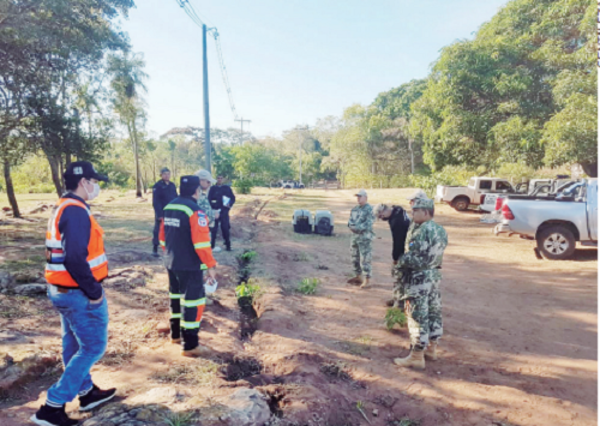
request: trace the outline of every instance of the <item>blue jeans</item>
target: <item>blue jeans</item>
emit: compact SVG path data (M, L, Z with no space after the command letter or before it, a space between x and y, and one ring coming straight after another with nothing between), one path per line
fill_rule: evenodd
M91 389L93 385L90 371L93 365L102 358L106 350L108 338L108 306L105 296L101 303L93 304L80 289L70 289L65 293L60 293L55 285L48 285L48 297L60 314L62 330L63 356L64 371L59 381L48 390L47 397L48 403L55 405L62 405L73 400L80 393Z

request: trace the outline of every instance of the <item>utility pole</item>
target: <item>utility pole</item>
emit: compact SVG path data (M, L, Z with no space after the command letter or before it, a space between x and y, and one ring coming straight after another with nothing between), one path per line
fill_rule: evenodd
M203 35L203 86L204 108L205 134L204 142L205 146L206 168L207 171L211 172L211 154L210 131L209 103L208 84L208 75L207 52L207 28L205 24L202 25Z
M240 119L235 119L235 121L237 121L241 122L241 136L240 145L242 144L243 140L243 126L244 122L246 122L250 123L252 121L250 120L244 120L243 117Z

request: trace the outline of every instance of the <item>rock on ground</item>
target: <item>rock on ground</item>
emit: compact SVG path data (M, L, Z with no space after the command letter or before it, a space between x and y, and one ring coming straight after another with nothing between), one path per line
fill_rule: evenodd
M264 396L259 391L252 389L239 389L230 396L224 404L233 410L227 414L223 420L227 420L229 424L240 426L262 426L271 418L271 412Z

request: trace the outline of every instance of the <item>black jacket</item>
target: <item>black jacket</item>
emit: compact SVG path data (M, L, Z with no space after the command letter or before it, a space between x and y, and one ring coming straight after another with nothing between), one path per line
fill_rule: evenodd
M208 198L211 204L211 208L214 210L218 210L227 209L224 211L228 211L232 207L236 200L233 192L230 186L226 185L222 185L218 186L211 186L208 194ZM223 204L223 196L230 198L229 204L226 208Z
M392 214L389 219L389 225L392 233L393 241L393 249L392 256L394 261L398 261L405 251L405 246L407 234L411 221L403 208L399 206L392 206Z
M153 187L153 207L157 218L162 217L164 207L168 204L178 196L176 187L174 183L170 182L167 184L161 178Z
M180 196L165 206L163 220L161 224L160 241L165 250L164 262L166 267L170 270L200 271L203 265L209 268L215 266L216 262L212 255L210 240L210 234L207 217L200 209L194 197Z

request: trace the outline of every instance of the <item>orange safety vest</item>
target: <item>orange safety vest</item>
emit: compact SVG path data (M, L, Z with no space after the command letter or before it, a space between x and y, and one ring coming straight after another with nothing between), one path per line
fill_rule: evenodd
M90 217L91 227L90 238L88 246L88 255L87 260L93 275L97 281L101 281L108 276L108 260L105 253L103 241L103 236L104 232L87 207L81 202L77 200L68 198L61 198L56 205L52 215L49 220L46 238L46 254L47 262L45 270L45 278L51 284L67 287L79 287L78 283L74 280L64 266L64 248L62 244L62 236L59 231L59 225L62 214L67 206L76 206L85 209Z

